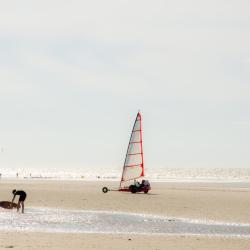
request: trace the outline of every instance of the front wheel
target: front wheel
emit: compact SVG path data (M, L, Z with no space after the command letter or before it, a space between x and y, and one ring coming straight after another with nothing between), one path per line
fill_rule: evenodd
M108 192L108 188L107 187L103 187L102 189L103 193L107 193Z

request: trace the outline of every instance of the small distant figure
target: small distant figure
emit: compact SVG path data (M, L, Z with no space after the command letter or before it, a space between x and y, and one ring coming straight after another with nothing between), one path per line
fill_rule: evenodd
M2 175L0 172L0 180L2 176Z
M26 198L26 192L22 191L23 190L18 190L18 191L14 189L12 192L13 194L12 204L13 203L16 196L17 195L19 195L19 200L17 206L17 212L19 212L20 205L22 208L22 213L24 213L24 202Z
M18 171L16 174L16 178L18 178Z

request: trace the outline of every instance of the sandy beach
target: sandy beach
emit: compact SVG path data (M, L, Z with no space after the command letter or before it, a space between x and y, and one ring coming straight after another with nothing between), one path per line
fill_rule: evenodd
M66 209L91 210L141 213L202 220L211 220L220 222L237 223L250 223L250 183L152 183L152 190L148 195L142 194L135 194L115 192L110 192L103 194L101 190L102 186L117 187L118 183L114 182L109 183L88 181L65 181L43 180L30 180L1 180L0 185L0 200L10 200L12 197L11 192L13 188L26 190L28 196L25 204L27 208L32 207L42 207ZM250 249L250 238L231 237L227 238L221 237L197 236L173 235L175 236L161 235L143 235L97 234L67 233L28 232L2 231L0 233L0 249L12 248L17 249L69 249L73 248L90 249L183 249Z

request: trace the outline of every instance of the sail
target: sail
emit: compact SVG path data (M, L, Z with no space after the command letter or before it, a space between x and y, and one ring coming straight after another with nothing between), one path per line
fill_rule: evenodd
M127 181L136 179L141 177L144 176L144 163L143 158L142 137L142 121L140 112L138 112L133 128L129 142L125 160L123 170L120 186L122 185L122 183Z

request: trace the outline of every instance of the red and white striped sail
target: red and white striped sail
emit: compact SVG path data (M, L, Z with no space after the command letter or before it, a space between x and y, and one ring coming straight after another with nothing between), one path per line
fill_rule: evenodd
M122 185L122 183L130 180L134 180L136 179L144 176L144 164L143 157L142 136L142 120L140 112L138 112L133 128L129 142L126 156L124 164L123 171L121 179L120 188Z

